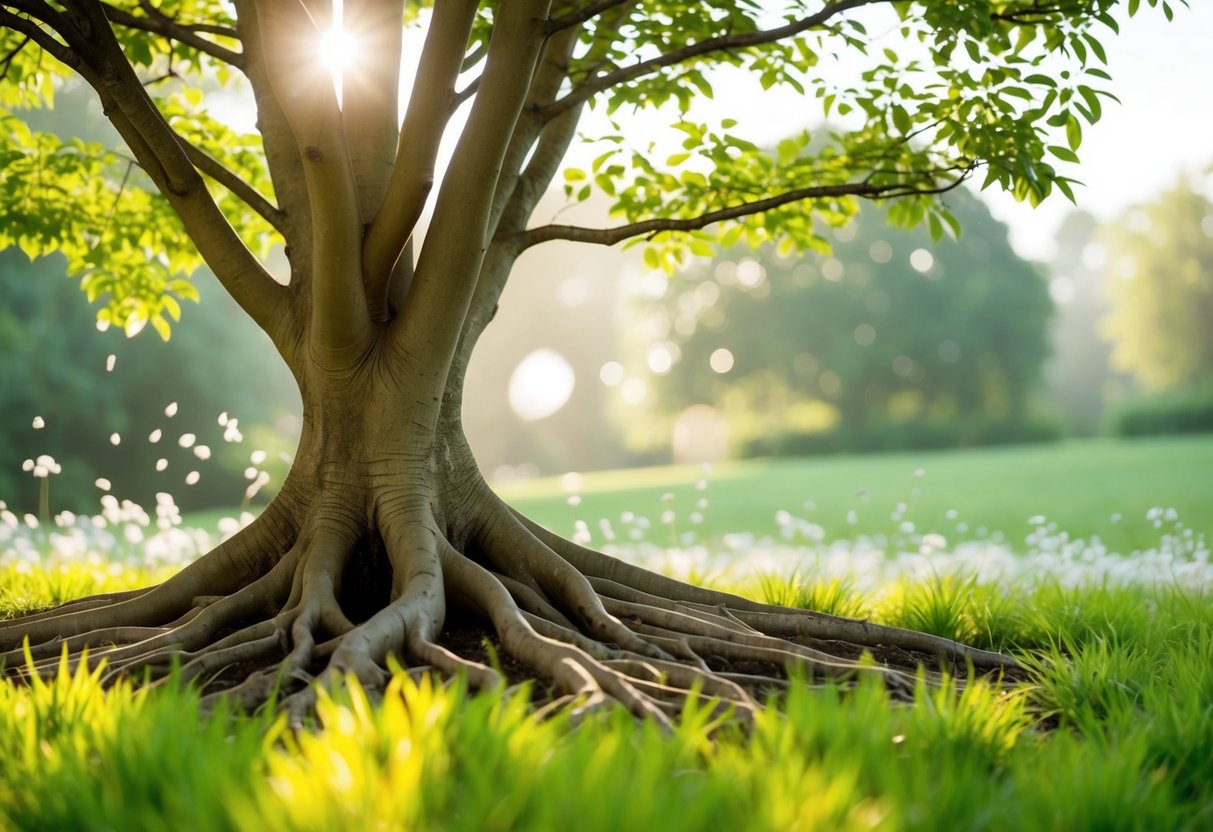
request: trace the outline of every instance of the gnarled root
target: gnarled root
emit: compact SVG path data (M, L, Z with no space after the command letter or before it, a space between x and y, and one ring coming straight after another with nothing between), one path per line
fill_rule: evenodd
M866 674L880 678L895 696L910 697L917 676L975 671L1016 674L1016 660L919 632L765 604L679 582L575 545L515 514L481 484L460 498L461 511L448 513L440 501L393 496L372 500L364 518L321 495L302 519L275 504L247 529L162 585L147 590L86 599L0 624L0 659L10 675L55 673L65 650L71 667L84 656L107 661L107 680L125 676L163 678L176 666L181 677L249 709L277 697L299 721L314 703L314 682L353 676L370 689L384 686L392 658L411 670L464 676L472 688L492 689L534 678L541 681L536 698L550 707L571 706L578 716L617 701L636 714L665 724L692 697L710 698L741 720L752 718L764 697L784 689L788 675L846 685Z

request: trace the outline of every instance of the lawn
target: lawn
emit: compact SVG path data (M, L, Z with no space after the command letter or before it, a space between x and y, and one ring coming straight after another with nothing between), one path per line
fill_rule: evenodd
M1152 507L1172 508L1187 526L1213 540L1213 435L1133 440L1099 439L1030 446L801 459L764 460L718 464L706 472L694 465L583 474L580 486L570 490L560 478L548 478L499 487L500 495L520 510L549 527L569 534L578 518L597 536L602 517L616 524L624 511L647 516L654 527L662 527L661 516L671 510L678 533L692 530L709 539L724 532L775 533L775 515L780 510L811 519L824 528L827 538L887 534L909 520L920 532L935 531L950 537L979 535L981 529L1003 533L1013 545L1022 543L1031 530L1030 518L1044 516L1073 538L1097 535L1113 549L1126 553L1155 543L1159 535L1147 515ZM708 500L701 524L691 523L699 499ZM900 502L907 503L903 518L891 519ZM569 496L580 497L579 505L569 505ZM657 532L653 539L664 543L668 537ZM854 511L856 523L848 524L848 513Z
M140 692L124 684L103 690L87 672L25 687L0 680L0 829L144 830L549 829L613 830L974 829L1202 830L1213 826L1213 566L1199 532L1183 536L1168 508L1201 533L1213 532L1213 437L1135 442L1076 442L1044 447L720 465L705 475L697 467L585 474L572 505L559 478L502 489L509 500L553 527L604 536L597 518L610 517L618 555L764 600L893 623L1017 654L1032 670L1032 682L1007 691L990 680L919 688L915 704L894 703L877 684L815 687L794 681L749 730L713 720L704 707L691 707L670 735L614 709L574 723L569 712L541 720L526 705L526 690L470 695L461 688L399 674L385 693L368 695L355 687L321 699L315 728L293 736L275 714L202 713L195 693L171 684ZM131 536L129 518L99 530L80 517L76 527L53 532L0 523L0 618L82 595L161 580L207 543L183 533ZM650 527L618 520L623 511L646 514ZM1109 546L1073 540L1099 534Z
M104 691L86 672L27 687L0 681L0 829L142 830L563 829L575 820L578 830L818 829L1201 830L1213 824L1213 607L1206 595L1166 585L1062 589L1047 582L1017 589L988 586L942 595L937 587L903 583L888 587L870 610L876 618L919 626L959 624L964 632L1016 650L1035 668L1035 683L1007 692L987 682L919 689L916 704L894 704L876 683L848 690L795 683L748 731L712 720L706 709L691 707L669 735L618 710L593 715L575 727L568 712L543 721L527 710L524 693L467 695L458 684L444 687L398 675L383 695L370 697L355 688L320 700L317 729L292 736L272 713L239 718L223 711L203 716L195 694L172 685L140 693L123 684ZM8 566L0 581L19 590L25 606L79 591L137 583L147 576L16 572Z

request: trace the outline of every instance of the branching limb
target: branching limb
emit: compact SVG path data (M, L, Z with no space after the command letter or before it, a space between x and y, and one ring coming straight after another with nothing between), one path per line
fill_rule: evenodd
M243 68L243 56L239 53L201 36L203 32L235 38L236 32L225 27L213 26L194 26L186 25L165 14L145 0L139 4L147 16L138 16L109 3L101 3L107 17L115 26L158 34L186 45L213 58L238 68Z
M891 0L835 0L826 4L820 11L779 27L771 29L727 34L699 41L652 58L628 65L607 73L596 75L574 87L571 91L545 108L542 113L545 118L552 118L573 107L586 102L596 94L666 68L714 53L735 51L785 40L809 30L827 25L831 19L848 10L877 3L887 3Z
M198 170L228 190L264 219L273 227L281 233L285 233L284 214L263 195L242 178L204 151L187 141L178 134L178 139L184 148L188 157Z
M424 345L431 355L440 356L444 368L451 362L488 244L488 224L492 195L497 187L503 159L527 95L543 41L541 22L547 15L549 0L519 0L500 5L491 40L481 91L474 102L467 125L455 149L450 170L443 182L435 207L434 219L420 256L408 305L392 326L409 351ZM419 396L441 397L447 388L445 369L418 391Z
M563 30L580 25L596 17L619 7L629 4L635 0L594 0L569 13L549 19L547 23L547 29L550 34L554 34Z
M558 239L610 246L630 238L657 233L697 230L718 222L757 214L792 203L811 199L846 196L855 196L878 199L917 195L935 195L951 191L968 178L975 166L965 165L952 179L936 184L931 181L919 186L903 183L875 184L867 180L842 184L813 186L792 190L763 199L748 201L688 218L656 218L614 227L600 229L563 225L540 226L521 233L514 238L523 249L545 242Z
M309 334L316 359L335 368L345 366L360 358L370 337L371 326L361 274L361 226L356 185L335 91L325 68L309 56L318 54L321 34L300 0L255 0L269 81L298 145L309 195L312 235L311 325Z
M292 268L298 267L298 272L292 274L292 280L310 271L311 247L303 242L310 239L310 210L301 155L285 116L270 84L254 0L235 0L238 31L243 46L244 72L251 85L257 110L257 125L262 136L266 162L272 182L276 202L283 215L283 233L288 246L292 247Z
M282 325L287 322L282 291L232 228L211 197L201 176L189 159L179 139L148 96L114 36L102 5L94 0L74 0L66 4L71 19L39 0L18 0L14 5L48 24L63 40L63 45L33 23L2 12L0 22L20 21L13 27L28 34L48 52L79 73L99 94L104 110L140 164L183 221L187 233L222 284L245 311L279 343Z
M460 71L477 5L476 0L451 0L436 5L421 56L414 92L409 103L382 204L368 227L363 245L363 273L373 317L382 318L392 275L419 218L434 181L436 156L450 115L454 84Z
M365 226L373 220L383 201L392 169L399 131L398 106L399 77L403 34L402 24L404 0L346 0L343 5L343 28L358 46L362 57L345 70L342 81L342 120L357 189L360 221Z

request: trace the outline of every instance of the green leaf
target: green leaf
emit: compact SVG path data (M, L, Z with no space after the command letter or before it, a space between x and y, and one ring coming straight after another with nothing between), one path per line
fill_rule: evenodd
M905 108L896 103L891 110L894 126L903 135L909 133L912 126L911 118Z
M1051 145L1047 148L1053 155L1067 162L1075 163L1079 163L1079 156L1070 149L1063 146Z
M1066 126L1066 130L1067 142L1072 150L1077 150L1082 140L1082 131L1080 121L1071 114L1067 117Z
M944 235L944 227L938 216L933 212L928 214L928 228L932 240L938 242Z
M171 337L171 327L165 318L158 313L150 318L150 322L163 341L168 342Z

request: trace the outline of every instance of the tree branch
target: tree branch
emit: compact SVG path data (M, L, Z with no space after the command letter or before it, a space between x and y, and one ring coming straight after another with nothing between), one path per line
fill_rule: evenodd
M38 25L39 20L55 29L55 22L67 25L60 15L48 6L39 2L25 2L25 0L4 3L31 17L24 18L0 8L0 23L9 28L22 34L56 59L73 70L79 71L81 62L79 56L75 55L67 44L58 40L49 32ZM49 16L45 17L35 13L35 9Z
M140 164L177 213L200 254L238 304L279 344L284 317L283 292L223 216L170 126L148 96L114 36L102 5L94 0L69 0L63 4L72 20L39 0L16 0L25 10L52 26L65 43L61 44L38 26L22 27L20 17L15 24L6 11L0 20L26 33L53 55L78 72L99 94L104 110Z
M598 93L664 68L715 52L739 49L773 43L823 25L833 17L850 9L878 3L888 3L892 0L833 0L816 13L778 28L724 35L703 40L658 56L596 76L576 86L567 94L541 110L542 117L553 118L571 107L585 102Z
M395 337L404 339L406 350L421 344L448 356L453 355L488 245L488 224L506 152L528 94L544 40L542 24L548 13L549 0L516 0L499 5L482 84L439 194L432 224L421 253L407 307L394 323ZM433 386L419 393L439 399L445 388L445 369L432 378Z
M757 214L792 203L817 198L848 196L856 196L873 199L942 194L952 190L968 178L976 167L976 163L963 166L955 179L940 185L921 187L898 183L875 185L866 180L857 182L801 188L763 199L746 202L687 218L656 218L610 228L599 229L564 225L546 225L527 230L513 237L523 249L552 240L564 240L610 246L633 237L664 232L693 231L721 221ZM934 176L946 171L934 171L923 176Z
M356 187L335 90L327 69L318 61L321 34L301 0L254 0L270 84L300 151L309 199L312 230L311 324L309 336L317 358L336 367L359 358L372 331L360 269L362 228Z
M140 7L147 13L148 17L140 17L108 3L101 4L109 21L118 26L161 35L189 46L214 58L239 68L243 67L243 57L240 53L226 48L200 35L203 27L188 26L161 12L149 2L141 0ZM206 31L213 33L215 29L221 29L225 36L236 38L236 32L219 27L205 26Z
M276 202L281 213L282 232L286 240L292 267L291 282L295 293L308 281L303 279L311 270L310 233L310 208L300 152L285 116L269 82L258 22L253 0L235 0L238 33L242 43L242 53L245 63L243 70L251 85L257 109L257 126L261 135Z
M400 61L402 49L404 0L346 0L343 7L343 28L359 46L360 56L343 74L342 120L358 192L361 222L368 225L374 218L384 199L395 156L399 133L398 102Z
M392 274L422 212L433 183L436 157L450 115L454 84L460 71L477 5L476 0L449 0L436 5L421 57L413 93L405 117L383 203L367 230L362 251L363 274L374 317L382 318Z
M208 176L236 196L282 234L284 228L282 212L255 188L214 158L177 133L176 137L191 162L199 171Z
M549 34L553 34L562 30L582 24L608 11L631 2L634 0L597 0L569 13L549 20L546 27Z

